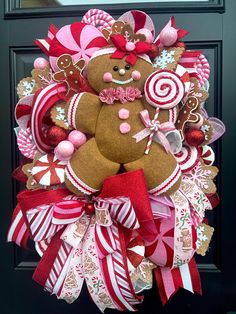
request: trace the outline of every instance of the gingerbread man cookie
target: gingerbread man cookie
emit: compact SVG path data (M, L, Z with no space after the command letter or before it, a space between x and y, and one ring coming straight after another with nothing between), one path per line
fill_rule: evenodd
M184 132L186 123L198 123L201 118L201 116L198 111L200 104L207 99L208 95L208 93L203 89L199 89L198 85L198 81L194 78L192 78L191 81L191 90L188 95L188 97L186 101L181 108L179 112L178 118L176 124L176 128L179 130L182 140L184 140Z
M121 21L118 21L114 22L111 28L112 29L108 29L106 28L102 29L102 33L107 40L109 40L110 36L116 34L120 34L122 30L123 26L124 28L125 23Z
M190 233L188 229L184 228L181 232L181 237L178 238L178 242L179 241L183 243L183 249L184 251L191 250L192 248L191 243L192 245L192 241Z
M81 72L83 71L85 64L85 60L81 59L75 63L73 63L72 57L68 54L62 54L57 60L57 65L60 70L53 75L53 79L58 82L62 81L66 82L68 86L67 97L70 97L74 95L74 93L78 92L80 87L81 76Z

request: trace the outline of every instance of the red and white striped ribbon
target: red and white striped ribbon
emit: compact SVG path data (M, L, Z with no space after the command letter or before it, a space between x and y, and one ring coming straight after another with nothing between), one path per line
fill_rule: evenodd
M10 226L7 237L7 242L14 242L18 245L22 247L26 247L27 241L29 237L29 231L27 230L27 226L24 219L22 212L19 205L15 208L12 218L11 226Z
M72 257L73 249L71 246L64 242L63 241L59 249L48 277L45 284L45 289L49 291L50 293L55 294L59 293L62 287L67 271L71 257Z
M109 212L112 219L113 219L122 225L126 228L131 229L138 229L139 227L139 223L129 197L125 197L119 196L121 197L111 198L95 198L95 204L94 202L95 209L108 209Z
M58 29L52 24L51 24L48 30L48 37L44 39L36 39L35 42L36 45L41 48L43 52L47 55L51 54L50 53L50 46L53 39L58 31Z
M182 54L180 61L179 59L179 64L185 68L188 72L190 74L197 73L196 68L195 66L199 57L201 53L201 51L187 50Z
M162 303L165 304L173 294L179 290L179 288L183 288L193 293L196 292L200 294L202 293L201 286L201 282L199 274L195 260L192 258L190 262L181 266L177 268L172 269L168 267L160 267L155 269L154 271Z
M36 92L34 99L34 103L32 108L31 121L31 130L33 139L38 149L41 153L47 152L53 149L53 148L48 142L43 131L43 119L46 113L57 101L61 100L62 96L66 91L66 85L63 83L54 83Z
M30 234L31 232L31 237L34 241L38 242L51 237L60 230L63 226L64 225L60 225L52 224L53 212L53 206L51 205L42 205L35 208L31 209L26 212L26 217L29 228Z
M142 297L137 296L134 291L132 283L130 279L127 262L126 250L126 246L124 241L123 234L118 224L114 221L111 227L111 231L113 235L116 245L117 249L113 253L106 256L105 258L101 259L101 266L103 270L104 278L109 293L115 303L120 310L126 310L135 311L134 304L138 304L142 301Z
M137 218L133 207L129 198L127 197L117 197L115 198L97 198L94 204L97 211L103 210L109 213L110 217L115 221L119 223L123 226L128 229L139 229L139 223ZM99 257L101 258L113 252L117 249L116 244L112 230L112 226L104 226L100 224L98 219L95 231L95 236L97 248L99 253ZM109 219L106 220L109 221Z

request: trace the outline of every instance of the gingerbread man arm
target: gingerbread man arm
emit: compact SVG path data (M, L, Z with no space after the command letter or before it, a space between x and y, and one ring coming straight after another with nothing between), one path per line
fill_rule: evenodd
M87 92L83 92L85 93L76 94L70 99L67 105L67 113L69 125L76 129L91 135L95 134L97 120L102 104L98 96Z
M61 81L66 79L65 71L63 70L61 71L59 71L54 74L53 77L55 81Z

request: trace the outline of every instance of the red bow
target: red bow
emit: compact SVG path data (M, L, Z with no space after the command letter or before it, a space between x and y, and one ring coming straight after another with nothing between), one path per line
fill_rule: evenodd
M125 60L130 64L133 65L137 62L138 55L146 53L146 54L150 52L151 51L151 47L149 43L145 42L141 42L133 43L134 45L134 49L130 51L131 50L127 50L127 43L128 43L125 39L123 35L119 34L115 35L112 35L110 38L112 42L117 49L116 50L112 55L111 58L120 59L121 59L126 56L127 56Z

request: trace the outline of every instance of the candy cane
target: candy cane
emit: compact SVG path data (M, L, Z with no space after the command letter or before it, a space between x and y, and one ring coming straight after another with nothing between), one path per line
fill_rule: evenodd
M111 15L104 11L99 9L91 9L85 14L81 21L83 23L91 24L92 25L96 27L100 30L104 28L110 29L112 25L115 21Z
M150 134L148 140L145 152L145 154L148 154L150 150L152 144L154 133L155 135L155 130L153 130ZM156 112L154 116L154 120L153 118L154 125L158 120L159 110L157 107Z
M196 63L196 68L199 78L199 82L200 86L203 86L206 81L208 80L210 73L210 66L206 58L203 54L200 54Z

